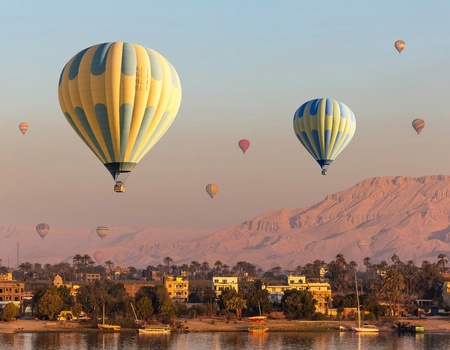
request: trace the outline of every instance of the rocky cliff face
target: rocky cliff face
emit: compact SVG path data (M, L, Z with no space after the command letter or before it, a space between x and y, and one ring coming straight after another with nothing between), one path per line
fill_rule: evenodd
M414 260L420 264L422 260L435 261L440 253L448 253L450 246L450 176L437 175L417 178L407 177L384 177L367 179L346 190L328 196L322 201L312 206L299 209L282 209L270 211L234 227L212 233L199 239L185 239L187 229L155 229L145 228L137 230L115 228L116 233L106 238L101 247L96 240L94 248L92 233L78 233L79 239L73 244L60 244L58 252L51 263L71 258L76 253L92 254L96 250L105 250L105 261L121 250L125 256L123 264L141 267L163 263L163 258L170 255L176 264L207 261L212 265L218 260L231 266L238 261L246 261L267 269L278 265L288 269L319 259L328 262L338 254L343 254L348 261L354 260L360 265L365 257L371 257L372 261L389 260L395 252L403 261ZM52 247L35 245L23 253L23 258L33 262L50 258L48 252ZM9 241L18 240L17 232L21 230L3 227L0 236ZM366 240L370 245L361 252L355 243L360 239ZM0 246L0 254L4 253Z

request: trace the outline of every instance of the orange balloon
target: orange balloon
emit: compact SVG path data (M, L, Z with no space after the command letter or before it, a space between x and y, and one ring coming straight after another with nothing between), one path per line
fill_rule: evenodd
M23 135L25 135L27 131L29 128L29 124L25 122L23 122L19 124L19 128Z
M211 183L206 186L206 191L210 196L212 200L213 198L218 191L218 185Z
M415 129L418 135L420 135L420 133L424 127L425 125L425 124L424 120L420 119L414 119L412 123L413 128Z
M406 44L405 43L403 40L397 40L395 43L395 47L399 53L400 54L403 50L404 49Z

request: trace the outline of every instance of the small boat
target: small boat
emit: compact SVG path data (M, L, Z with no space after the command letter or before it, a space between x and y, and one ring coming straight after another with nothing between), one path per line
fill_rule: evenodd
M397 330L399 334L407 334L424 333L425 331L424 327L422 326L412 324L409 322L399 322L397 326Z
M248 327L248 332L251 333L263 333L267 332L269 328L268 327L265 323L257 323L253 324L250 324Z
M103 303L103 322L100 324L99 322L97 325L100 330L113 331L120 331L122 326L116 325L105 324L105 303Z
M249 323L248 326L248 332L251 333L262 333L267 332L268 328L269 329L266 323L266 316L252 316L247 319Z
M115 331L119 331L121 330L121 326L117 325L112 325L106 324L102 323L104 324L99 324L97 325L100 330Z
M139 334L168 334L171 332L171 328L169 325L163 326L152 325L148 325L143 328L140 328L139 330Z
M379 328L378 328L374 325L361 325L363 326L353 327L352 328L353 332L366 333L377 333L379 332Z
M378 328L374 325L366 325L368 324L361 325L360 305L358 287L356 275L356 270L355 273L355 285L356 289L357 305L358 326L359 327L352 327L353 332L364 333L370 333L374 334L379 332L379 328Z

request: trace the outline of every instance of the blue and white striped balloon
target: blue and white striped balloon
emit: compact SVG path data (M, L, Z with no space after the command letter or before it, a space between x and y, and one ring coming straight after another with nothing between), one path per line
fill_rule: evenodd
M303 104L296 112L293 119L293 125L296 136L303 145L319 164L322 169L322 174L325 175L327 168L339 154L350 142L356 130L356 120L352 111L343 103L333 99L325 98L311 100Z

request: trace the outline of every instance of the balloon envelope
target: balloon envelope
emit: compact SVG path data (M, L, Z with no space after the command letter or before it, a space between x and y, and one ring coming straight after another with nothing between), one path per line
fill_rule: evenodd
M352 111L343 103L333 99L325 98L311 100L305 103L295 112L293 120L293 127L297 138L318 163L322 169L322 174L325 175L327 168L340 153L350 142L356 130L356 120Z
M406 44L405 43L403 40L397 40L395 43L395 47L399 53L400 54L403 50L404 49Z
M245 155L245 153L249 147L250 145L250 144L249 140L245 139L241 139L243 140L240 140L238 144L240 148L243 152Z
M155 51L136 44L120 42L111 42L92 46L76 54L66 65L62 71L59 82L58 91L60 105L65 118L77 134L106 167L116 181L125 181L127 176L141 159L158 141L170 127L178 111L181 101L181 87L178 75L174 67L162 55Z
M115 253L114 258L118 265L119 264L123 262L125 258L125 255L122 253L120 252L116 254Z
M45 236L46 236L50 228L48 227L50 226L44 223L41 223L36 226L36 231L43 240Z
M101 264L102 260L103 262L104 257L104 253L101 251L97 251L95 252L94 253L94 259L96 260L97 264Z
M424 128L425 124L424 120L420 119L415 119L412 121L412 125L415 130L419 136L423 128Z
M363 251L367 248L368 244L369 243L365 240L358 240L357 245L360 250Z
M104 226L100 226L98 227L97 227L96 231L98 235L102 240L106 237L109 232L109 228Z
M218 185L211 183L206 186L206 190L209 195L210 195L211 199L213 198L218 191Z
M19 124L19 129L22 133L24 136L29 128L29 124L25 122L23 122Z

